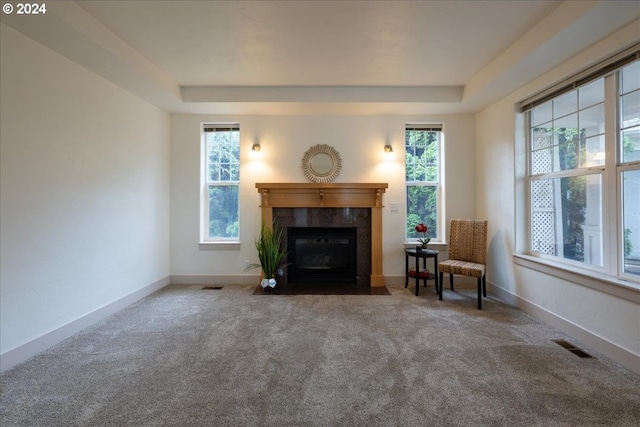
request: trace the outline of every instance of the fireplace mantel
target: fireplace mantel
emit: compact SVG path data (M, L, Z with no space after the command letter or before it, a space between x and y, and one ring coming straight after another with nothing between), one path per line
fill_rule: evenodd
M256 187L261 195L261 207L267 207L382 207L382 196L389 184L385 183L256 183Z
M371 278L370 283L372 287L380 287L385 285L382 270L382 210L383 206L382 196L388 187L388 183L255 183L256 187L261 196L262 223L268 226L273 223L273 208L371 208Z

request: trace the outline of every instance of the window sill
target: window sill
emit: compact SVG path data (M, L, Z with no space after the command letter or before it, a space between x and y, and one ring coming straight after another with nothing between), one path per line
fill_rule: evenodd
M199 250L239 250L241 245L240 241L219 241L217 242L199 242Z
M568 266L555 263L529 255L519 254L513 254L515 264L527 268L584 286L596 290L640 304L640 284L633 282L614 278L610 276L595 272L589 272Z

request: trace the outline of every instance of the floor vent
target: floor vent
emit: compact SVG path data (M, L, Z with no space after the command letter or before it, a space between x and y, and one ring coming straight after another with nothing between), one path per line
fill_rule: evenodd
M206 286L201 289L205 290L218 290L223 289L223 286Z
M576 347L572 344L565 340L558 339L560 340L552 340L552 341L571 352L576 355L583 358L592 358L592 356L580 349Z

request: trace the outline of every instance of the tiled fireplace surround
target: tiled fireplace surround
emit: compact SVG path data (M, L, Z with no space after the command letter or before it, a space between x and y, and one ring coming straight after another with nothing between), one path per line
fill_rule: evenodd
M357 227L357 241L356 245L357 257L357 286L369 286L371 271L371 217L369 208L273 208L273 215L275 227L283 230L283 243L288 241L287 227ZM285 272L284 283L289 283L288 277Z
M357 238L358 286L367 285L378 287L384 286L384 279L382 271L382 196L388 186L386 183L256 183L256 187L261 195L262 224L273 225L284 230L284 239L286 243L286 228L290 226L301 227L357 227Z

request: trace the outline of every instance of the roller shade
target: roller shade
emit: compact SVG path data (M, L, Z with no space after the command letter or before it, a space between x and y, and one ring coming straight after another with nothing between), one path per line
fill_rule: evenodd
M539 93L522 101L520 105L521 112L525 112L554 98L562 94L575 89L601 77L611 73L640 58L640 44L637 44L632 47L625 50L585 70L570 77L555 85L550 87Z

